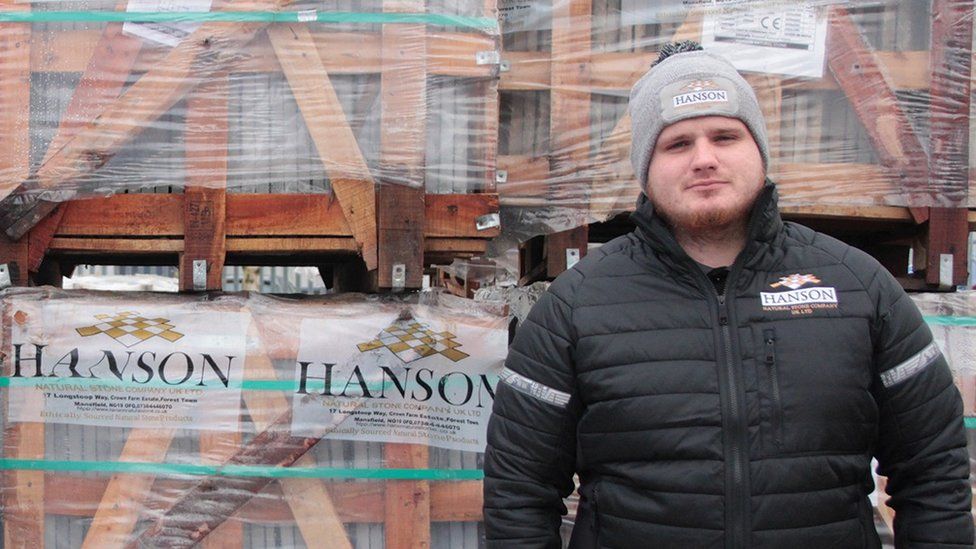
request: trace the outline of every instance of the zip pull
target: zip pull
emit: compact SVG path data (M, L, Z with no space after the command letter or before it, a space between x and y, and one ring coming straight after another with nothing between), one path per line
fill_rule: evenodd
M765 330L763 335L765 344L765 363L772 366L775 362L775 332L772 330Z
M728 323L728 319L725 300L725 294L723 293L718 296L718 301L719 307L718 311L719 315L719 324L722 326L726 326Z

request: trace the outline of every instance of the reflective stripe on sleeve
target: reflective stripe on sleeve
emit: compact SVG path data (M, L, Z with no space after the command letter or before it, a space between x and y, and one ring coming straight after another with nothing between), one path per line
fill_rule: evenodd
M942 354L934 341L919 352L900 364L880 374L881 379L885 388L889 388L919 373L933 363Z
M561 407L565 407L571 398L568 393L562 392L525 377L505 367L500 375L500 379L505 383L517 391L547 403Z

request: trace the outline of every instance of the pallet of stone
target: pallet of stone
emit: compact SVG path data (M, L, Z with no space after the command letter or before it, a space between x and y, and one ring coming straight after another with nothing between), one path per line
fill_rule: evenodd
M477 303L443 293L394 298L358 295L288 299L249 294L179 295L69 291L45 289L8 289L0 295L3 364L3 522L4 546L65 547L179 546L197 544L258 548L291 545L369 548L435 546L478 548L481 511L480 455L490 404L507 343L507 316L502 306Z
M767 123L771 157L768 175L778 184L784 215L865 247L908 285L949 287L966 283L966 241L969 230L976 229L976 203L968 144L973 127L969 113L972 48L972 6L954 1L866 3L849 1L791 6L768 0L745 0L732 3L642 2L635 0L571 0L548 6L536 3L502 8L503 59L511 69L501 74L499 165L506 172L498 186L501 204L529 235L547 234L545 249L523 274L540 271L529 279L551 278L566 269L568 248L586 254L587 227L633 209L639 192L629 159L631 125L627 107L629 89L657 58L661 46L668 41L694 40L732 60L755 89ZM798 33L787 39L757 21L783 21ZM922 282L909 281L906 257L914 245L915 277L924 275ZM945 254L953 258L948 270L940 262Z
M90 11L61 11L21 4L0 10L0 123L5 130L0 137L0 227L6 232L0 255L15 283L54 282L78 263L179 265L183 289L219 289L220 269L224 264L280 264L290 260L321 267L329 285L337 278L348 288L420 288L425 265L483 253L486 241L498 234L495 158L499 34L493 3L480 0L448 3L437 0L306 2L299 9L287 0L260 0L239 9L233 2L215 3L211 11L187 1L182 14L141 10L134 5Z

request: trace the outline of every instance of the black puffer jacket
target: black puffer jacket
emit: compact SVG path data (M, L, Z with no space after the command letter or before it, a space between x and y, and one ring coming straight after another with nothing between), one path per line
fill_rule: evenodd
M563 497L571 493L573 471L579 472L582 500L572 547L705 547L855 548L880 546L868 497L872 489L871 458L877 456L896 510L897 547L971 547L973 542L968 461L960 398L947 367L917 309L889 273L863 252L802 226L780 221L773 184L766 184L750 220L750 242L731 269L725 295L720 297L701 269L682 250L645 200L635 214L638 230L605 245L558 278L519 329L497 391L485 464L485 523L490 548L557 547Z

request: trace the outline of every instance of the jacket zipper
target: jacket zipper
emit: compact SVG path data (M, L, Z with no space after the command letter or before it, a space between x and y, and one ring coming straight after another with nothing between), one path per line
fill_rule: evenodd
M763 337L765 345L765 363L769 376L771 388L772 410L771 418L774 444L777 448L782 448L781 427L781 404L778 377L778 370L776 362L775 343L775 330L768 329L763 331Z
M730 505L731 526L726 547L737 548L746 546L745 510L749 504L744 475L743 450L741 430L742 412L743 405L739 402L738 393L739 380L734 365L731 330L729 325L728 308L726 302L726 292L718 295L718 314L724 347L725 367L729 389L728 410L730 421L733 431L730 437L730 455L732 474L732 485L727 504ZM732 282L731 272L726 281L726 291Z

